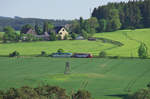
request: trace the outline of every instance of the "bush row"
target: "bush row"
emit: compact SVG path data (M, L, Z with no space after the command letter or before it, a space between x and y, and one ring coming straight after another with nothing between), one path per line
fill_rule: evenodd
M0 91L0 99L92 99L91 96L91 95L88 91L80 90L74 93L71 93L69 96L66 92L66 90L57 86L52 86L47 85L38 87L34 88L26 86L19 88L15 89L17 88L10 88L9 90L5 91Z

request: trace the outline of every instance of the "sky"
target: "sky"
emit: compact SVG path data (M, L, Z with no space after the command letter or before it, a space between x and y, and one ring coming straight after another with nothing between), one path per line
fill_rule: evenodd
M10 17L19 16L25 18L34 18L51 19L67 19L65 20L77 19L82 16L85 20L86 19L90 17L90 9L92 10L96 7L100 6L101 5L107 4L109 2L113 2L128 1L126 0L0 0L0 16L5 16Z

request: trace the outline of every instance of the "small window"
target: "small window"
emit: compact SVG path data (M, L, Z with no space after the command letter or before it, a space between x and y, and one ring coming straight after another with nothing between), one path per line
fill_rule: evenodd
M62 32L59 33L62 34Z

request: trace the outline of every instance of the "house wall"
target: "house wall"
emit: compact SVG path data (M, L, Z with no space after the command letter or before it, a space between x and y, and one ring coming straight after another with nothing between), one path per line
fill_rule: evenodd
M35 31L36 30L30 29L29 29L26 34L38 35L37 34Z
M58 33L61 37L61 39L64 39L65 35L69 35L69 34L66 30L65 28L61 28L59 32Z

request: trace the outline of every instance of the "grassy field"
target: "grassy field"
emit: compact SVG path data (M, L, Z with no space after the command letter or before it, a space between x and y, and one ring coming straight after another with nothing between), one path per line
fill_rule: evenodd
M106 51L109 56L113 56L130 57L138 57L137 51L140 44L140 42L145 42L148 47L150 49L150 38L149 40L150 34L150 29L138 29L134 30L121 30L113 32L99 33L98 33L93 36L97 37L101 37L106 38L112 40L118 41L124 44L124 46L119 47L115 45L107 43L103 43L100 41L93 41L81 40L77 41L77 40L62 41L58 41L50 42L52 41L38 42L18 43L4 44L0 44L0 55L7 55L11 52L15 51L16 49L22 55L37 55L41 53L41 51L46 51L48 54L56 52L59 48L61 48L65 50L67 52L75 53L76 52L86 52L91 53L95 55L97 55L102 51ZM149 51L150 54L150 50L149 49Z
M69 41L56 41L52 42L48 41L40 42L21 43L2 44L0 44L0 55L7 55L11 52L12 52L16 50L22 55L37 55L41 53L41 51L46 51L48 54L56 52L59 48L61 48L65 50L67 52L73 52L71 53L78 52L87 52L91 53L95 55L96 53L96 55L102 50L109 49L107 48L112 48L115 46L111 44L105 44L98 41L99 42L93 42L85 40L77 41L79 40L75 40L71 41L71 40Z
M25 85L34 86L46 84L55 85L57 85L61 87L66 88L68 92L74 89L76 90L80 88L81 90L81 84L84 82L88 82L88 86L82 89L84 89L89 90L92 94L92 96L96 99L122 99L116 96L122 94L126 94L128 89L131 89L132 92L142 88L145 88L146 86L150 81L149 76L150 78L150 62L149 60L131 59L85 59L63 58L11 58L0 58L0 88L3 89L7 89L11 87L19 87ZM71 74L69 75L64 75L65 61L69 61L71 66ZM114 95L113 97L110 95Z
M148 47L150 49L150 38L149 40L150 34L150 29L138 29L134 30L121 30L114 32L99 33L95 34L95 37L101 37L109 39L118 41L124 44L124 46L115 48L116 49L107 50L107 52L108 54L113 56L114 55L121 56L125 56L129 57L132 56L136 57L138 56L137 51L140 44L140 42L144 42ZM150 54L150 50L149 51Z
M16 43L0 44L0 55L7 55L12 52L16 50L22 55L26 57L22 58L16 58L0 57L0 89L7 89L11 87L19 87L25 85L36 86L45 84L56 85L67 89L68 92L74 89L76 90L80 88L83 82L88 82L88 86L82 89L89 90L92 94L95 99L121 99L121 97L117 97L118 95L127 93L127 90L131 90L133 92L139 89L144 88L150 81L149 77L150 75L150 62L148 59L144 60L138 59L101 59L97 58L89 59L60 58L27 57L33 55L37 55L44 51L50 54L57 51L60 48L64 49L66 53L67 52L73 52L71 53L80 52L84 52L91 53L95 55L98 55L100 51L106 51L109 56L121 56L128 57L132 56L137 57L137 50L140 44L140 42L144 42L150 49L150 29L139 29L135 30L121 30L114 32L102 33L98 33L93 36L97 37L101 37L113 40L118 41L124 44L124 46L119 47L115 45L98 41L77 40L53 41L55 42L47 41L40 42ZM65 61L69 61L71 65L71 75L64 75Z

